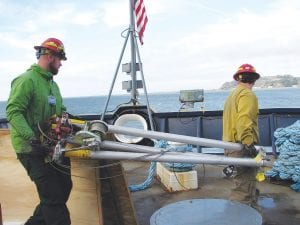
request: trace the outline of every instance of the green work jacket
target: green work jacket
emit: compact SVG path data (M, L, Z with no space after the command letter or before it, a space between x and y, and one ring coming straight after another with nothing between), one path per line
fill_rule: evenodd
M227 99L224 106L223 115L223 140L231 142L237 142L248 145L252 144L256 144L259 142L258 119L258 112L259 114L258 105L258 101L256 96L254 92L250 89L241 84L239 84L232 92Z
M12 81L10 94L6 108L6 115L10 124L12 145L17 153L27 153L31 151L31 148L29 144L29 140L34 138L39 139L40 133L38 126L49 120L54 115L61 115L65 108L62 103L62 97L58 85L53 80L53 74L43 69L37 64L33 64L27 71L16 78Z

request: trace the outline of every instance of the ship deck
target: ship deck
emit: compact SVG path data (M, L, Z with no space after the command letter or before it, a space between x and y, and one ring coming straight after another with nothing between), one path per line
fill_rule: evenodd
M229 195L232 184L230 179L223 176L222 172L223 166L203 165L198 165L194 167L197 172L198 189L175 192L169 192L158 179L155 179L151 187L142 191L132 192L129 196L133 204L134 212L137 221L139 225L149 225L151 216L160 208L172 203L184 200L195 199L227 199ZM1 182L0 189L0 202L2 209L2 217L4 225L21 225L30 215L38 200L34 186L17 160L15 156L10 143L8 131L2 131L0 141L0 178ZM289 182L266 180L257 184L260 191L259 204L262 210L262 214L268 225L296 225L300 224L300 194L296 192L289 187ZM87 225L102 224L101 219L101 208L106 206L101 206L95 197L97 195L97 189L94 184L99 182L95 180L80 179L75 176L73 178L74 187L72 191L72 197L69 203L73 224ZM124 177L128 184L138 184L144 181L148 174L149 163L144 162L122 161L125 175ZM92 176L81 170L72 171L73 175Z
M144 225L149 225L150 218L155 211L166 205L179 201L191 199L227 199L229 195L232 184L230 178L227 178L222 174L223 166L205 165L198 165L194 168L197 170L198 182L199 189L184 191L176 192L168 192L158 180L156 179L151 187L145 190L137 192L133 192L131 195L136 211L136 213L139 224ZM264 221L269 225L300 225L300 194L289 188L290 182L266 180L262 182L258 182L258 187L260 191L260 195L258 203L261 208ZM149 163L135 162L124 162L123 165L126 172L129 184L136 184L144 181L147 174Z

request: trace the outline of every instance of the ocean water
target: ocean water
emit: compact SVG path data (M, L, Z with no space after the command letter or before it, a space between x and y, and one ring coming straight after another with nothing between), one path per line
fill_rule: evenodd
M300 88L283 88L279 89L254 89L259 101L259 108L300 108ZM101 114L104 108L107 96L93 96L91 97L81 97L65 98L64 103L68 110L72 114ZM178 92L166 93L152 93L148 94L149 103L151 108L156 112L176 112L180 110L181 104L179 101L179 90ZM214 91L204 91L204 102L200 103L195 103L194 110L222 110L226 97L229 95L230 91L226 90L216 90ZM109 102L108 111L114 110L119 104L130 102L130 94L123 95L112 95ZM6 101L0 101L0 118L5 118L5 111ZM142 104L146 104L146 100L144 95L141 95L139 101Z

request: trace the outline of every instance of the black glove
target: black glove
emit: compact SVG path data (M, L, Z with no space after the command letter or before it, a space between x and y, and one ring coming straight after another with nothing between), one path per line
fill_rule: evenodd
M255 144L252 144L248 145L244 145L243 149L242 150L244 154L244 156L252 158L255 158L257 156L258 152L254 145Z
M31 139L30 142L29 142L32 149L31 155L32 154L38 156L45 157L49 154L50 150L49 146L47 145L42 144L40 140L36 139Z

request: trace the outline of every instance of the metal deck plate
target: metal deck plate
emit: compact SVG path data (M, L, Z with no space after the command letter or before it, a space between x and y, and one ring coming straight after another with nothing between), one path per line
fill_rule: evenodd
M150 221L150 225L262 225L262 217L259 212L252 208L244 204L227 200L221 199L193 199L191 200L186 200L170 204L165 206L158 210L151 216Z

